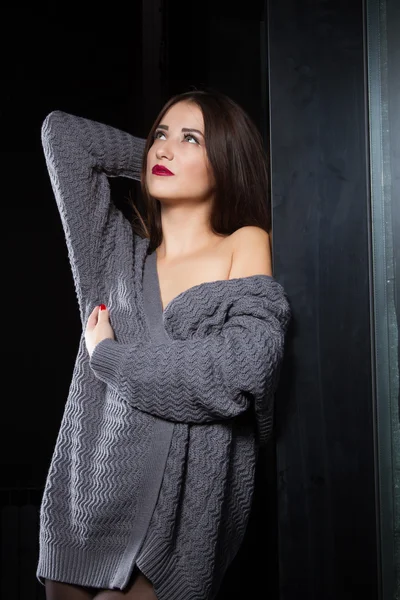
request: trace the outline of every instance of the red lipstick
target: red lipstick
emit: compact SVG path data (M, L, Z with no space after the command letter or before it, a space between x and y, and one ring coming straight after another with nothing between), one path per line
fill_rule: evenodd
M156 175L167 176L175 175L170 171L170 170L165 167L161 165L155 165L152 169L152 173Z

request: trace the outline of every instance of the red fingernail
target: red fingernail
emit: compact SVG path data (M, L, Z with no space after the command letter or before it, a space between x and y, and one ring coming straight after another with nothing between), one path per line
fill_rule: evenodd
M101 303L100 308L101 311L106 309L106 307L103 303L102 305Z

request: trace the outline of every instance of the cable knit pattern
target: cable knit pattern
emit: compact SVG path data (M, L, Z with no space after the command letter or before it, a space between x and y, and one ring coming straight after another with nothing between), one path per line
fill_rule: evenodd
M82 324L82 332L68 396L47 477L40 512L40 550L36 576L42 584L45 578L101 588L125 589L135 563L152 581L158 600L212 600L218 592L224 573L240 547L246 529L253 495L254 473L259 446L268 440L272 427L274 393L278 380L290 310L282 285L265 275L199 284L177 295L159 315L165 332L164 341L154 341L146 314L143 279L150 241L134 235L129 222L114 205L110 196L109 177L121 176L139 180L145 141L113 127L60 111L52 111L42 123L42 140L47 169L63 225ZM116 339L99 342L89 360L83 333L91 310L102 302L107 305Z

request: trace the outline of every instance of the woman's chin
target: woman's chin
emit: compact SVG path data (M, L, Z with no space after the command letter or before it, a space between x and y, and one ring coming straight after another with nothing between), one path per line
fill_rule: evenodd
M158 193L153 193L155 194L150 194L152 198L153 198L158 201L165 204L172 203L177 200L176 196L166 195L165 195Z

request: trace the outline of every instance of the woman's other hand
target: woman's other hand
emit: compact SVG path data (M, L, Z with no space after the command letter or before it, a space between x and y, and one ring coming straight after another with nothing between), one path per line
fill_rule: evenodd
M99 305L101 306L96 306L91 313L88 319L85 331L85 341L90 358L96 345L101 341L105 339L115 339L114 333L109 321L109 314L108 310L104 304Z

